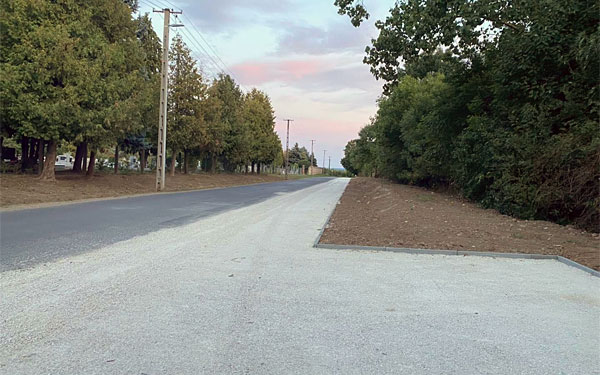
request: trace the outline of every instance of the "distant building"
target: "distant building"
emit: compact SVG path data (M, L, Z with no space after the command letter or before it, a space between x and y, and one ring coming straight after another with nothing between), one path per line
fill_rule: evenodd
M308 171L308 175L317 175L324 174L324 168L313 166L309 166Z

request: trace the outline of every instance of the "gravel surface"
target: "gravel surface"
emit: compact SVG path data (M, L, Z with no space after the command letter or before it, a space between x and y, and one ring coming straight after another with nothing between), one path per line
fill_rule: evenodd
M380 252L314 249L312 244L347 183L347 179L338 179L293 192L284 193L256 204L140 236L86 253L27 269L0 272L0 374L400 374L599 374L600 279L555 261L401 254Z

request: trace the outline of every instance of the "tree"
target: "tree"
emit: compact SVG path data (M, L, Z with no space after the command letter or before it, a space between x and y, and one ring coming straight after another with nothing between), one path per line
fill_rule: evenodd
M545 0L540 2L475 0L453 0L442 2L408 0L396 3L385 21L378 21L379 35L367 49L364 62L369 65L375 77L386 81L377 116L373 124L374 148L367 147L363 135L347 148L346 163L355 170L373 170L364 157L372 151L378 173L397 180L416 183L450 183L460 187L464 195L505 213L527 218L549 219L562 223L574 223L596 232L600 226L600 199L597 194L600 165L600 136L596 128L600 106L597 68L600 64L599 5L585 1ZM356 26L369 15L361 4L351 0L337 0L341 13L349 15Z
M144 15L139 15L135 21L136 25L136 36L141 49L143 62L140 68L141 82L136 96L137 116L132 120L137 123L134 129L126 135L122 143L122 148L131 153L140 153L140 172L143 173L146 166L147 153L157 141L159 105L160 105L160 75L161 47L159 39L152 27L151 21L147 13Z
M191 150L202 147L206 142L206 128L202 104L207 94L207 86L204 82L202 76L197 67L195 59L191 56L191 52L179 36L175 36L173 41L170 53L171 68L170 73L169 105L168 116L167 145L171 150L171 177L175 172L175 163L178 152L184 151L184 159L185 169L187 172L187 155Z
M310 166L310 155L305 147L299 147L298 143L295 143L293 147L289 149L289 164L298 167L306 167Z
M27 0L2 3L3 14L2 23L3 35L7 36L3 41L1 90L3 99L3 116L22 139L35 138L47 140L48 144L43 172L40 177L49 180L54 180L54 165L57 143L62 139L68 139L74 135L81 113L76 88L85 77L87 66L91 59L83 53L90 43L91 33L88 17L77 17L71 9L78 7L73 1L59 4ZM22 160L26 159L25 151Z
M92 172L95 150L110 140L116 125L130 107L130 101L137 83L139 62L133 22L131 18L131 9L121 1L92 1L83 3L67 0L59 3L34 0L19 0L2 3L3 14L1 24L3 35L1 69L0 92L3 98L3 116L17 134L24 139L31 138L44 140L47 145L45 164L41 179L54 180L54 162L58 141L80 140L92 142L91 169Z
M281 151L281 142L275 130L275 118L273 109L268 96L264 92L254 89L244 97L244 104L243 117L249 130L250 151L246 162L250 161L253 170L256 163L258 167L257 170L260 174L261 164L268 164L273 162Z
M214 80L209 90L208 103L211 109L207 114L209 119L208 144L208 158L207 163L210 167L211 172L215 173L218 156L220 157L226 169L232 170L239 164L248 160L247 156L249 153L249 136L247 132L247 128L244 124L241 116L243 96L239 87L229 75L220 74L218 78Z

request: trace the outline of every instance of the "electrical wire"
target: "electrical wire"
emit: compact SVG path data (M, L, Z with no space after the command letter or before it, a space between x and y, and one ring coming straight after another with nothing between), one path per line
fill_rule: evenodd
M183 29L182 34L185 35L189 42L201 51L201 52L216 69L216 70L225 75L228 75L232 77L244 91L249 92L250 90L241 84L240 80L234 75L216 51L216 50L207 40L188 16L182 15L183 21L191 26L191 29L199 36L206 46L206 49L204 46L194 35L190 30ZM140 3L145 3L154 7L158 7L160 9L166 8L165 3L173 8L177 8L172 2L165 0L141 0ZM214 75L214 70L210 72Z

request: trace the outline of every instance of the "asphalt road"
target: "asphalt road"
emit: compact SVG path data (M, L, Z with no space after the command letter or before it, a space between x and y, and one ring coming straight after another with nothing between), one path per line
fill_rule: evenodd
M346 179L336 179L270 197L253 204L165 227L120 242L28 268L0 272L0 374L417 374L599 374L600 365L600 279L556 261L404 254L385 252L315 249L312 244L348 183Z
M180 226L212 215L254 204L277 195L295 191L328 181L330 178L313 178L298 180L241 186L231 188L151 195L64 205L37 209L0 212L0 271L22 268L95 249L164 228Z

